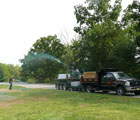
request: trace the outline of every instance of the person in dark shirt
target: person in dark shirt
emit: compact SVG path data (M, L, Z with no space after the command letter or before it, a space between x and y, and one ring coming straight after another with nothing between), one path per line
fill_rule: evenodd
M13 77L10 77L9 82L10 83L9 90L12 90L13 82Z
M75 70L77 69L76 66L75 62L73 62L72 65L72 69Z

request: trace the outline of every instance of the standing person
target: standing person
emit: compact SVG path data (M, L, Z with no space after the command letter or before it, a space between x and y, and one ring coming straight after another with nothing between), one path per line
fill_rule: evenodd
M74 61L72 64L72 69L75 70L76 70L76 65Z
M13 78L14 77L10 77L9 82L10 83L9 90L12 90Z

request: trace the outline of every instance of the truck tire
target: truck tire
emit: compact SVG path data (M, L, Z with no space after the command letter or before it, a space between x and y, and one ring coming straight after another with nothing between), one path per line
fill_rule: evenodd
M121 96L125 95L125 89L122 87L118 87L116 90L117 95Z
M92 91L92 87L91 86L87 86L86 91L87 93L91 93Z
M135 95L140 95L140 91L135 91L135 93L134 91Z

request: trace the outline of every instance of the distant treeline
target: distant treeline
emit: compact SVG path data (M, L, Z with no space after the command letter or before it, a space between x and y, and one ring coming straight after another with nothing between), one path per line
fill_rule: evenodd
M12 77L17 80L20 80L20 77L21 67L17 65L15 66L11 64L4 64L0 63L0 82L7 81L9 81L9 78Z
M79 35L77 38L73 39L71 43L66 43L68 44L61 43L62 39L58 39L56 35L52 36L42 37L35 42L32 46L28 53L24 58L20 60L22 65L21 74L21 79L25 81L32 82L53 82L56 78L59 73L69 73L72 63L75 62L76 66L81 72L89 70L97 70L103 68L118 68L123 71L129 74L130 76L135 77L140 79L140 1L136 0L123 11L121 4L122 0L115 0L114 4L111 4L111 0L101 0L95 1L91 0L87 0L83 5L79 5L75 6L75 11L74 13L76 17L77 21L77 26L73 29ZM63 40L67 41L67 36L62 36Z

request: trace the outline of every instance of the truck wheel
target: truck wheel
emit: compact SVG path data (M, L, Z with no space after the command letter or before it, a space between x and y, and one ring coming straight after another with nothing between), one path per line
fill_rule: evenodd
M118 87L116 91L117 95L121 96L125 95L125 91L123 87Z
M87 86L86 91L87 93L91 93L92 91L92 87L91 86Z
M135 95L140 95L140 91L135 91L135 93L134 91Z

